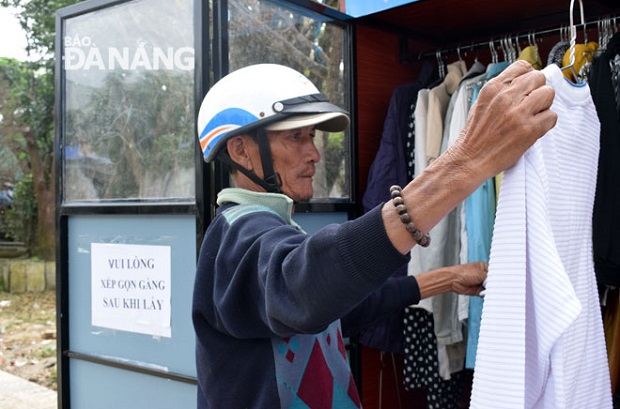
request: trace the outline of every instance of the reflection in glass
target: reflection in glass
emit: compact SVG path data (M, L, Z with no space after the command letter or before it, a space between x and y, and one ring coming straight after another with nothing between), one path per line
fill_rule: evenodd
M193 86L194 82L193 0L136 0L65 20L62 49L65 84L65 110L63 143L64 201L146 199L193 200L195 195Z
M228 36L229 40L229 65L231 71L250 65L260 63L275 63L288 66L305 74L331 101L345 108L345 62L343 57L344 41L344 30L341 26L325 21L325 17L317 15L310 17L266 1L252 0L229 0ZM321 160L317 165L317 172L314 177L314 199L350 199L351 186L349 141L347 133L331 133L317 132L315 141L321 154Z

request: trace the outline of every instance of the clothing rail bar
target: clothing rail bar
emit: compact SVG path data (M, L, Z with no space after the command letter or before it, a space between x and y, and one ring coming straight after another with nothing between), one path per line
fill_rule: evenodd
M468 51L497 44L498 46L502 47L502 42L506 39L514 40L515 39L529 39L552 34L563 34L564 32L569 36L570 25L566 25L554 28L539 30L531 30L527 32L509 33L491 39L487 41L481 41L463 45L458 45L445 48L441 47L430 51L425 51L418 54L418 60L454 53L460 54L461 51ZM611 25L612 28L620 25L620 16L603 16L581 24L574 24L575 29L584 29L591 28L597 25L600 30L602 22L607 20L614 21ZM401 44L401 54L405 45Z

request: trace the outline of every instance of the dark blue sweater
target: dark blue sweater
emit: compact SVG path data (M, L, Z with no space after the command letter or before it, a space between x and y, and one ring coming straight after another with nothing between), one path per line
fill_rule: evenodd
M225 189L217 200L221 206L206 233L198 262L193 301L193 319L197 340L198 408L260 408L299 407L322 408L359 407L359 400L346 357L343 338L388 315L419 301L419 290L414 277L388 279L394 270L409 260L391 245L384 228L379 207L356 220L326 227L312 235L305 234L290 218L291 200L283 195L248 192L240 189Z

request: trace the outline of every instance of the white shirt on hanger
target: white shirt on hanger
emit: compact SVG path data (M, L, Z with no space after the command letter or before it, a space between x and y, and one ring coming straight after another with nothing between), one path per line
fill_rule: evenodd
M548 84L554 87L556 94L552 108L558 115L557 125L529 149L516 165L504 172L497 211L492 244L486 295L484 304L470 407L474 409L503 408L612 408L610 378L592 255L592 213L598 161L600 124L587 86L574 86L565 79L557 66L551 65L544 69Z

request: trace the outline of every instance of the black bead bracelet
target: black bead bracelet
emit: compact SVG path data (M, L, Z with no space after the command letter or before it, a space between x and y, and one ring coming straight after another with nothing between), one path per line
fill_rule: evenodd
M390 189L393 204L399 216L401 221L405 226L406 229L411 235L418 245L424 247L428 247L431 240L429 234L424 234L416 227L408 213L401 194L402 188L397 185L393 185Z

